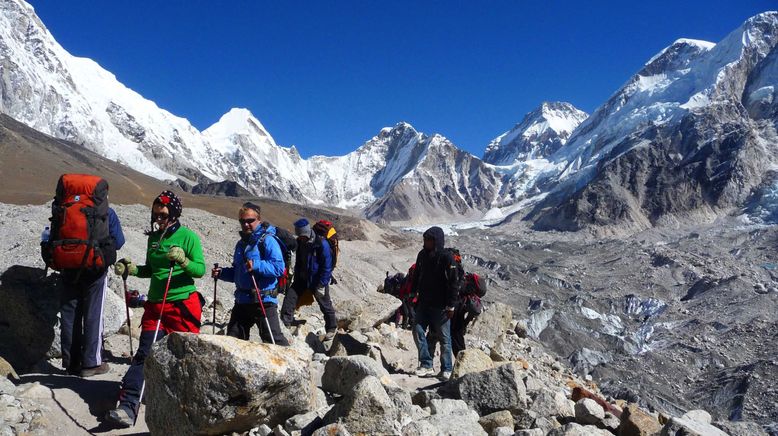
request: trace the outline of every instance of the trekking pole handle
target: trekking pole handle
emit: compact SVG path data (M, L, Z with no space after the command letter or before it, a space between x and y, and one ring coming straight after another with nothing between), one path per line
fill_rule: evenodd
M120 259L119 262L123 264L125 267L121 277L125 283L129 275L129 271L128 264L126 260L127 259Z

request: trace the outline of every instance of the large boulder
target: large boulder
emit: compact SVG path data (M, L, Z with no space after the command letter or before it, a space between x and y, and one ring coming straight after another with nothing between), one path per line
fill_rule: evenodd
M371 295L369 300L353 299L333 299L333 303L338 320L338 326L343 329L352 330L367 329L376 327L390 318L401 304L399 300L389 295L377 293Z
M221 434L247 431L261 424L267 424L272 427L282 424L290 417L310 411L313 407L315 392L308 361L292 348L249 342L225 336L173 333L155 345L145 364L147 395L146 421L152 434Z
M526 389L523 380L523 372L521 367L511 362L492 369L480 372L467 374L458 379L457 388L460 398L466 402L482 416L502 410L517 411L525 407L527 402Z
M584 426L577 423L568 423L563 427L555 429L548 433L549 436L612 436L612 434L608 431L600 429L594 426L588 425Z
M377 378L384 384L393 384L386 369L377 361L367 356L356 355L358 356L332 357L326 362L322 379L322 389L328 392L343 395L349 394L356 385L364 378L369 376L373 376Z
M109 336L118 332L122 326L126 324L126 311L124 298L123 298L110 288L106 290L105 295L103 309L103 322L104 336Z
M434 414L428 417L416 420L405 426L402 430L401 435L407 436L448 435L487 436L487 434L478 422L479 416L474 410L467 409L465 410L459 410L455 413L449 414Z
M466 374L483 371L493 368L494 365L491 358L484 352L478 349L466 349L459 352L456 357L456 361L453 368L451 379L459 378Z
M503 335L510 329L512 322L512 309L508 306L502 303L495 302L490 304L485 305L484 310L468 328L468 342L472 344L474 348L493 348L498 341L498 338ZM477 341L473 343L469 341Z
M531 409L536 412L541 416L550 417L570 417L575 416L574 408L563 392L549 389L542 389L536 396L532 404Z
M727 436L727 433L719 429L708 423L703 422L691 419L672 417L661 430L661 436L677 435L696 436ZM707 419L710 419L709 414Z
M46 357L52 346L59 348L59 341L55 341L55 329L58 325L57 316L61 291L61 285L58 274L44 275L44 270L14 264L0 275L0 338L0 356L7 360L16 370L23 372Z
M387 393L381 381L373 376L368 376L361 379L351 391L324 416L324 424L341 423L352 433L371 434L393 434L398 432L399 424L398 419L399 411L391 397Z
M605 417L605 412L602 406L601 406L595 401L589 398L584 398L576 402L574 409L576 421L581 424L585 425L592 424L599 424Z
M480 419L479 422L483 429L490 435L494 434L498 428L510 428L512 436L515 423L512 414L508 411L500 411L485 416Z

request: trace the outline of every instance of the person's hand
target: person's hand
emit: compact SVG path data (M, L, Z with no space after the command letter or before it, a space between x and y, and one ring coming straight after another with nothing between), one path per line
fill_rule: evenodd
M136 265L128 258L122 258L114 264L114 271L116 275L124 277L126 271L126 273L133 276L137 275L138 269Z
M250 259L246 261L246 267L248 272L254 271L253 270L253 261Z
M453 318L455 310L453 307L446 307L445 312L446 316L449 320Z
M183 249L176 246L172 246L169 250L167 254L167 258L171 261L175 262L184 268L188 265L189 261Z
M212 269L211 276L212 278L217 279L218 279L222 270L223 269L219 267L215 267Z

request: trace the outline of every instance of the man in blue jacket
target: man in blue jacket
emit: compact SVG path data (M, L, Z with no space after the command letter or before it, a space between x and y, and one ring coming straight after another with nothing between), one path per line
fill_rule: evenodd
M252 203L245 203L239 211L240 239L236 245L231 268L213 268L212 277L236 284L235 302L227 329L227 335L248 341L250 334L250 330L253 325L257 325L263 342L271 343L270 332L276 344L286 346L290 345L280 329L278 310L278 277L282 276L285 268L282 252L275 235L275 227L271 226L263 227L260 214L260 206ZM264 308L264 313L258 302L254 279L259 290ZM271 331L266 330L268 325ZM267 318L265 323L265 313Z
M288 326L294 324L294 314L299 298L307 292L311 292L324 316L326 335L326 340L333 339L337 329L337 317L330 296L329 286L332 276L332 255L330 245L315 233L307 219L301 218L294 223L295 231L298 241L293 282L284 299L281 312L282 321Z

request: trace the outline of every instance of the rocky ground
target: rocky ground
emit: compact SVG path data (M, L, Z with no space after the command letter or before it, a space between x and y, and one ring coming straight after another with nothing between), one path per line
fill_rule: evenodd
M269 410L261 405L196 411L211 418L175 420L141 416L138 426L124 433L179 431L164 426L175 422L201 426L190 430L205 433L306 434L326 423L328 433L487 434L630 434L629 425L641 426L646 432L695 428L714 433L711 421L731 434L760 434L752 420L768 427L776 422L776 391L772 383L778 372L774 272L776 229L725 221L702 227L649 232L625 238L596 239L579 234L529 232L516 223L498 229L465 231L449 239L465 253L465 268L489 275L488 308L469 333L470 352L459 360L456 380L436 387L437 380L414 377L415 347L409 332L378 322L388 316L398 302L374 290L387 272L406 271L420 244L418 233L396 234L365 223L366 241L345 241L333 294L342 330L333 342L320 342L323 324L315 307L304 308L300 316L310 322L288 333L297 352L278 355L270 346L234 342L220 335L178 339L159 349L198 349L205 358L186 363L208 374L227 374L231 365L246 368L240 356L248 353L279 364L281 379L270 387L244 382L245 389L258 386L260 392L279 389L274 398L310 398L302 409ZM63 374L57 361L56 275L44 276L36 242L49 214L47 206L0 206L0 296L5 300L0 311L0 352L20 374L11 384L0 381L0 399L5 407L0 433L72 434L109 432L99 419L114 403L119 381L126 368L128 350L120 280L111 279L112 296L106 304L106 347L112 371L87 381ZM232 220L189 209L182 221L201 234L207 263L229 262L237 226ZM142 231L147 225L147 207L117 206L129 242L119 255L141 260L145 245ZM217 282L216 323L212 324L214 281L204 278L197 285L206 298L203 333L220 332L228 316L232 289ZM161 354L155 377L162 382L170 380L187 356ZM191 390L150 393L157 405L167 405L205 393L196 382ZM575 387L583 387L611 409L610 415L591 400L572 403ZM262 397L248 392L204 400L234 406L241 399ZM129 278L130 289L145 290L143 281ZM229 363L210 358L214 353L230 354ZM138 325L141 309L133 309L133 325ZM250 425L261 421L274 424L272 429ZM307 388L288 380L311 380ZM714 416L688 412L701 407ZM212 427L228 421L236 426ZM732 425L728 418L747 422Z

